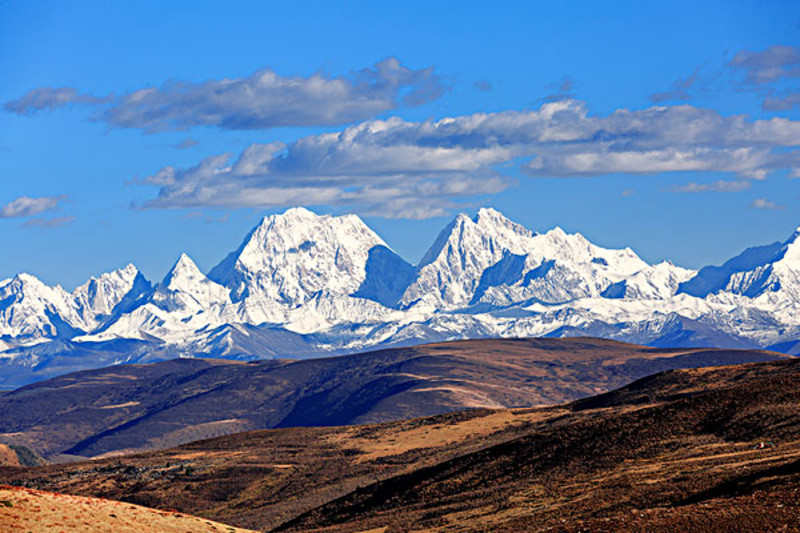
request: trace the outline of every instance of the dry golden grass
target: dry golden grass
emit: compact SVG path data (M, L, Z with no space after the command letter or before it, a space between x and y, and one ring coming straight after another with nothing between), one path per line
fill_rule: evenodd
M250 531L173 511L161 511L117 501L52 493L14 487L0 487L0 532L69 532L142 533L244 533Z
M412 451L446 447L456 443L487 437L505 429L518 428L528 423L541 422L569 412L562 409L534 410L527 409L495 411L485 416L445 423L428 424L411 427L407 423L390 426L380 433L364 435L358 426L352 427L325 437L330 443L358 450L362 453L357 456L356 461L361 462L373 461L380 458L394 456Z

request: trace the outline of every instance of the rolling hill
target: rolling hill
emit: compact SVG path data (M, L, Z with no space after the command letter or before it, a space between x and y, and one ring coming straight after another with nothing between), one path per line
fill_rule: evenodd
M0 531L96 531L112 531L116 533L213 533L246 533L250 531L171 511L160 511L117 501L68 495L4 486L0 486Z
M788 356L760 350L659 349L599 339L571 338L563 339L516 339L459 341L377 351L353 355L296 361L274 360L247 362L198 359L181 359L145 365L121 365L66 375L0 395L0 442L26 446L52 460L60 461L170 447L195 440L249 430L297 426L333 426L381 422L419 417L472 408L527 407L562 403L611 390L644 376L668 369L764 361Z
M556 406L520 409L477 409L390 423L344 427L292 428L246 432L196 442L171 449L77 463L23 469L6 467L0 472L12 485L73 494L101 497L187 513L263 531L389 532L400 531L797 531L800 518L800 361L792 359L744 365L668 371L644 378L615 391Z

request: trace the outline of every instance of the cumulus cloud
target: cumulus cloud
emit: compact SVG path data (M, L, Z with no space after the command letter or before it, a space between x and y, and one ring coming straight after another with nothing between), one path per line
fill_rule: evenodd
M690 106L655 107L636 111L622 109L605 116L592 116L581 101L564 100L542 104L537 110L473 114L435 121L411 122L396 118L366 121L337 132L309 136L290 143L253 144L238 156L229 153L209 157L188 168L167 167L140 181L159 188L158 196L143 204L144 208L271 207L297 205L346 205L352 210L389 217L423 218L443 214L472 196L498 193L515 183L502 173L509 165L532 177L588 177L609 174L653 174L678 171L723 171L743 179L764 179L771 170L800 168L800 122L786 119L752 120L746 116L723 116L714 111Z
M699 72L699 66L691 75L686 78L679 78L672 83L670 90L662 92L657 92L650 95L650 100L654 103L661 103L669 101L674 101L678 100L682 101L686 101L691 98L688 91L697 81Z
M37 112L45 110L52 111L58 108L73 104L99 104L108 100L106 98L102 98L79 92L76 89L67 87L62 87L58 88L39 88L31 90L24 94L21 98L5 102L4 109L9 112L20 115L32 115Z
M781 211L785 210L785 206L776 204L764 198L757 198L752 202L750 206L755 209L766 210Z
M33 216L56 209L60 203L67 198L63 195L57 196L33 197L24 196L19 197L11 202L0 207L0 219L15 218L21 218Z
M6 110L19 114L31 114L45 108L53 109L67 103L106 104L100 106L94 118L115 127L141 129L149 133L170 130L185 130L193 127L208 126L232 130L264 129L287 126L335 126L363 120L400 107L417 106L440 96L448 87L432 67L414 70L404 66L395 58L391 57L372 66L339 78L316 73L308 77L282 76L269 69L260 70L245 78L229 78L202 82L172 81L157 87L146 87L120 96L102 100L79 94L74 88L34 89L20 99L6 103Z
M744 72L746 82L754 84L764 84L777 81L784 78L800 77L800 47L780 45L773 45L762 51L753 51L743 50L737 53L728 65Z
M675 186L670 189L674 192L692 193L703 192L740 192L751 188L751 182L744 180L719 180L711 183L702 183L692 182L682 186Z

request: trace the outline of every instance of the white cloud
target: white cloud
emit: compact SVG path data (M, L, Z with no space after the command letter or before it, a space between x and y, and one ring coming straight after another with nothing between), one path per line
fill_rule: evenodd
M709 183L702 183L692 182L682 186L677 186L670 188L674 192L692 193L703 192L740 192L751 188L751 182L744 180L737 180L733 181L727 180L719 180Z
M438 97L446 90L446 86L432 68L412 70L390 57L369 68L362 69L347 76L335 77L317 74L306 77L296 76L282 76L269 69L260 70L245 78L229 78L198 83L182 81L169 82L157 87L142 88L118 97L102 99L80 94L73 88L36 88L19 99L6 103L5 110L19 114L31 114L44 108L53 109L69 103L103 104L94 118L115 127L141 129L151 133L169 130L185 130L193 127L208 126L234 130L263 129L287 126L334 126L363 120L403 106L416 106Z
M367 121L340 131L305 137L290 143L253 144L237 157L227 154L210 157L191 168L166 168L141 181L159 187L159 195L144 205L151 208L244 207L274 207L301 204L347 205L350 209L390 216L422 217L448 210L471 196L497 193L514 183L500 172L507 165L518 165L522 172L535 177L587 177L608 174L651 174L680 171L709 171L730 173L739 179L763 179L773 170L798 168L800 159L800 122L786 119L753 120L746 116L723 116L714 111L690 106L654 107L637 111L621 109L606 116L591 116L583 103L571 99L545 103L537 110L480 113L435 121L410 122L397 118ZM717 185L718 189L742 186Z
M764 198L757 198L751 203L751 207L756 209L767 210L781 211L785 210L785 206L774 203Z
M67 198L63 195L58 196L34 197L21 196L11 202L0 207L0 219L5 218L20 218L38 215L44 212L56 209L59 203Z

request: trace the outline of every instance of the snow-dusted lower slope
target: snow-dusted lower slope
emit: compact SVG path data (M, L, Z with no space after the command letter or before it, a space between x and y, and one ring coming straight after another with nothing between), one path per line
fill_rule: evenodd
M133 265L94 278L70 293L25 274L0 282L0 370L7 374L4 385L17 385L60 372L116 363L200 356L244 359L354 352L372 347L474 337L594 335L658 346L773 347L795 352L800 341L800 228L786 241L748 250L720 266L693 271L665 262L650 266L630 249L608 249L557 228L539 234L490 209L480 209L475 217L459 215L443 229L417 267L405 262L356 215L328 216L298 208L264 218L239 246L206 276L188 256L182 255L162 281L152 286Z

